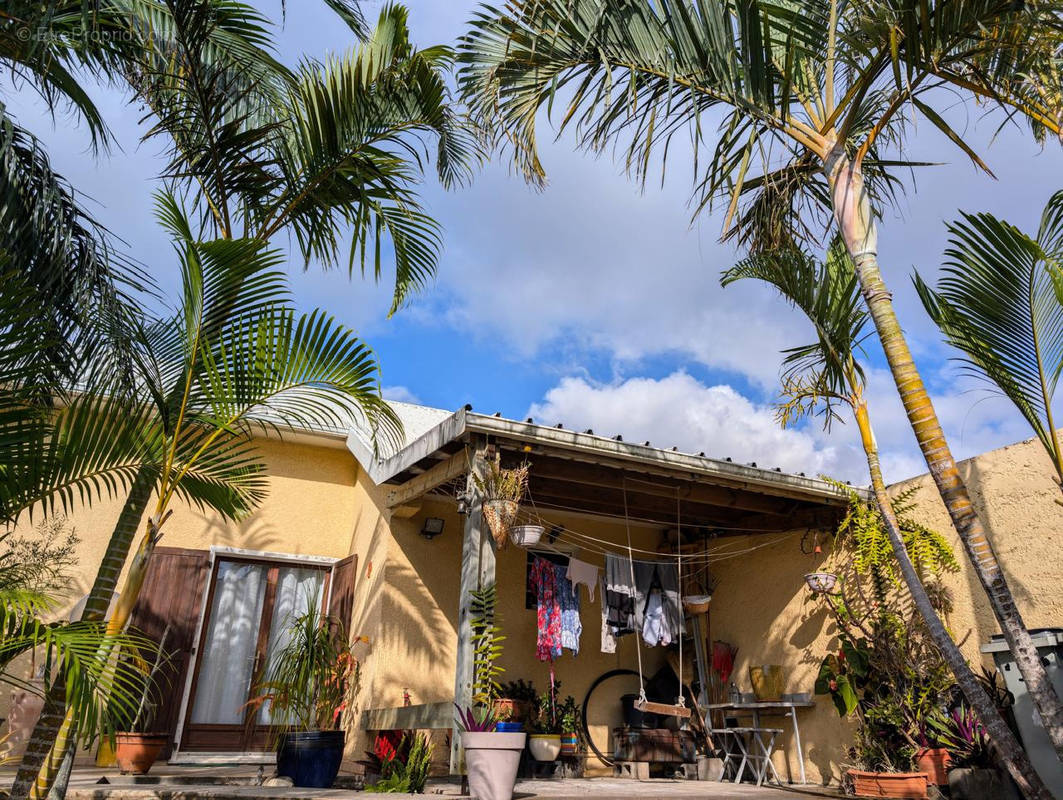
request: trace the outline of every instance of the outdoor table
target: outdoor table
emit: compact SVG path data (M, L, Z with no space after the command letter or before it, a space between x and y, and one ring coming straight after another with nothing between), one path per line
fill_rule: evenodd
M798 709L811 708L815 706L815 700L800 700L789 699L774 701L761 701L711 704L705 707L710 713L717 710L733 716L738 715L752 716L754 728L761 728L760 719L761 715L770 716L782 716L791 718L799 767L800 781L802 785L807 783L797 713Z

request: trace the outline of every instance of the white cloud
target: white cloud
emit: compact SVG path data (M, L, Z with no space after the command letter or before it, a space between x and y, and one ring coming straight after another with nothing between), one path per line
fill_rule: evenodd
M418 396L406 386L397 385L383 387L382 394L386 400L416 404L420 404L421 402Z
M661 379L635 378L609 384L595 385L582 378L569 377L547 392L543 400L531 406L527 414L547 424L564 423L565 427L576 429L590 428L602 435L622 434L627 441L650 441L655 446L669 448L675 446L686 452L704 452L714 458L730 457L737 462L756 462L759 466L815 475L824 472L848 478L855 473L853 466L837 448L802 430L783 429L777 424L772 406L753 403L728 385L707 386L681 370Z
M866 462L853 424L837 424L826 434L814 419L800 428L781 429L770 404L757 404L728 385L706 385L685 372L679 371L660 379L634 377L600 385L581 377L565 377L526 413L545 424L563 423L568 429L591 429L602 435L622 434L627 441L650 441L653 445L688 452L702 452L715 458L731 457L734 461L812 475L825 474L863 486L868 482ZM958 460L1029 437L1030 433L1021 419L1001 400L979 401L969 385L957 383L955 389L935 399L935 406ZM892 483L927 471L888 372L873 369L869 376L869 403L887 481Z

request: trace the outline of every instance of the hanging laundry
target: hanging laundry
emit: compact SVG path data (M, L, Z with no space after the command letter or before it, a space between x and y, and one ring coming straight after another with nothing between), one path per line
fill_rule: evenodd
M678 569L674 562L662 561L634 561L635 583L635 626L643 635L644 641L651 646L666 645L677 639L684 631L683 617L680 598ZM653 601L654 618L648 627L646 623L651 601ZM647 629L652 633L647 636Z
M575 558L570 558L566 573L566 577L575 587L581 584L587 586L589 601L594 602L595 594L595 590L598 583L598 578L599 570L597 566L588 563Z
M580 617L580 599L578 589L566 576L567 570L566 565L555 565L556 593L561 615L561 645L578 655L582 628L582 623Z
M631 560L625 556L609 553L605 557L605 595L604 602L607 608L608 621L614 637L622 636L636 631L636 586L632 574Z
M601 653L616 653L616 640L609 622L609 608L605 601L606 595L605 579L600 576L598 580L600 595L603 598L601 616Z
M561 626L561 610L557 595L557 574L554 563L535 557L531 572L531 580L537 596L537 631L536 654L539 661L551 661L562 654Z
M649 594L643 620L642 633L643 639L648 646L668 646L671 642L670 631L665 622L665 615L662 600L662 592L658 589L652 589Z

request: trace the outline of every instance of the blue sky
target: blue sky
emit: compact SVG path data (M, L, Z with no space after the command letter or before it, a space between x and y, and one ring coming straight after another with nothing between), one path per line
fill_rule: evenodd
M720 214L688 218L689 175L682 152L670 154L668 181L640 191L609 158L578 153L565 138L543 147L551 185L540 193L529 188L502 163L488 164L470 188L447 192L429 179L422 189L426 207L444 225L446 246L436 285L388 321L389 292L338 272L326 274L293 260L290 270L299 303L307 309L321 305L359 330L378 352L389 395L452 409L469 402L480 411L543 421L641 441L797 471L826 472L865 484L866 470L850 425L826 435L813 424L782 432L772 418L781 348L807 340L808 326L769 291L753 284L720 289L717 276L737 258L732 248L718 244ZM889 212L880 230L880 256L903 323L957 456L966 457L1031 435L1012 407L959 376L911 290L911 271L933 276L945 242L944 225L959 209L994 212L1027 229L1035 229L1043 203L1060 185L1063 157L1057 144L1040 149L1021 128L996 131L997 119L982 120L980 110L956 106L949 114L954 125L971 133L999 180L980 174L924 120L913 119L912 156L942 164L921 171L899 210ZM141 110L115 90L94 91L120 145L108 155L94 157L76 120L45 118L34 97L7 83L0 91L20 120L44 140L56 166L86 197L90 207L165 284L176 274L168 243L151 218L151 194L160 164L157 143L139 144ZM896 395L876 352L870 382L873 414L890 481L924 471ZM288 3L287 23L279 35L282 57L293 64L301 54L320 56L355 45L345 29L318 0ZM455 41L475 3L464 0L408 2L415 41L421 45ZM367 0L365 14L374 20L381 3ZM280 1L260 5L279 21Z

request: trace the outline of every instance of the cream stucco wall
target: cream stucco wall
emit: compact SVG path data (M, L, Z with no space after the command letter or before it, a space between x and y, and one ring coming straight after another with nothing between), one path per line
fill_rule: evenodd
M464 520L451 503L427 498L419 512L409 519L391 519L383 504L384 488L373 486L347 450L263 439L259 444L269 472L270 492L259 511L238 525L177 502L162 543L172 546L206 548L213 544L287 553L342 557L354 552L359 558L352 635L367 637L358 647L364 668L356 710L401 705L404 688L416 703L450 700L453 692L461 541ZM788 692L811 691L819 661L834 644L833 629L824 608L810 601L801 577L824 559L803 554L799 548L801 532L720 539L713 571L720 580L711 611L711 636L739 646L736 680L748 692L748 665L779 662L789 670ZM982 455L960 465L1030 627L1063 624L1063 569L1059 546L1063 514L1047 458L1036 441L1028 441ZM548 667L535 660L535 612L524 608L524 552L512 547L498 554L497 573L501 615L506 635L504 680L530 677L541 689L548 684ZM616 655L599 652L600 598L590 605L584 597L582 651L576 658L567 652L554 666L564 691L581 701L591 681L607 669L636 666L633 637L622 640ZM838 779L849 731L824 697L800 715L809 779L824 782ZM998 630L977 584L966 567L948 579L956 603L950 624L971 660L979 660L978 645ZM121 505L117 499L74 511L69 518L82 540L74 596L87 591ZM965 561L931 481L925 476L896 488L917 485L918 518L949 536ZM625 539L624 526L573 515L547 515L550 521L621 547ZM783 730L777 762L781 775L797 774L788 724L778 721ZM619 721L618 711L606 717L592 712L592 736L604 747L608 729ZM427 515L445 519L445 533L430 542L417 533ZM659 538L656 529L634 528L635 546L653 550ZM662 664L662 650L644 651L646 675ZM348 755L357 759L367 743L362 734L350 737ZM577 555L600 566L603 557L593 547Z
M257 511L239 524L227 521L216 514L191 507L178 498L171 504L174 514L164 525L161 546L206 549L213 545L290 554L342 558L352 551L352 540L364 507L354 490L358 467L348 450L261 438L256 443L268 476L268 494ZM56 616L65 617L72 605L90 589L125 496L72 509L66 518L81 540L76 553L78 566L67 597L61 598ZM0 717L7 717L12 692L0 695ZM27 520L17 528L18 535L33 535L33 525Z

